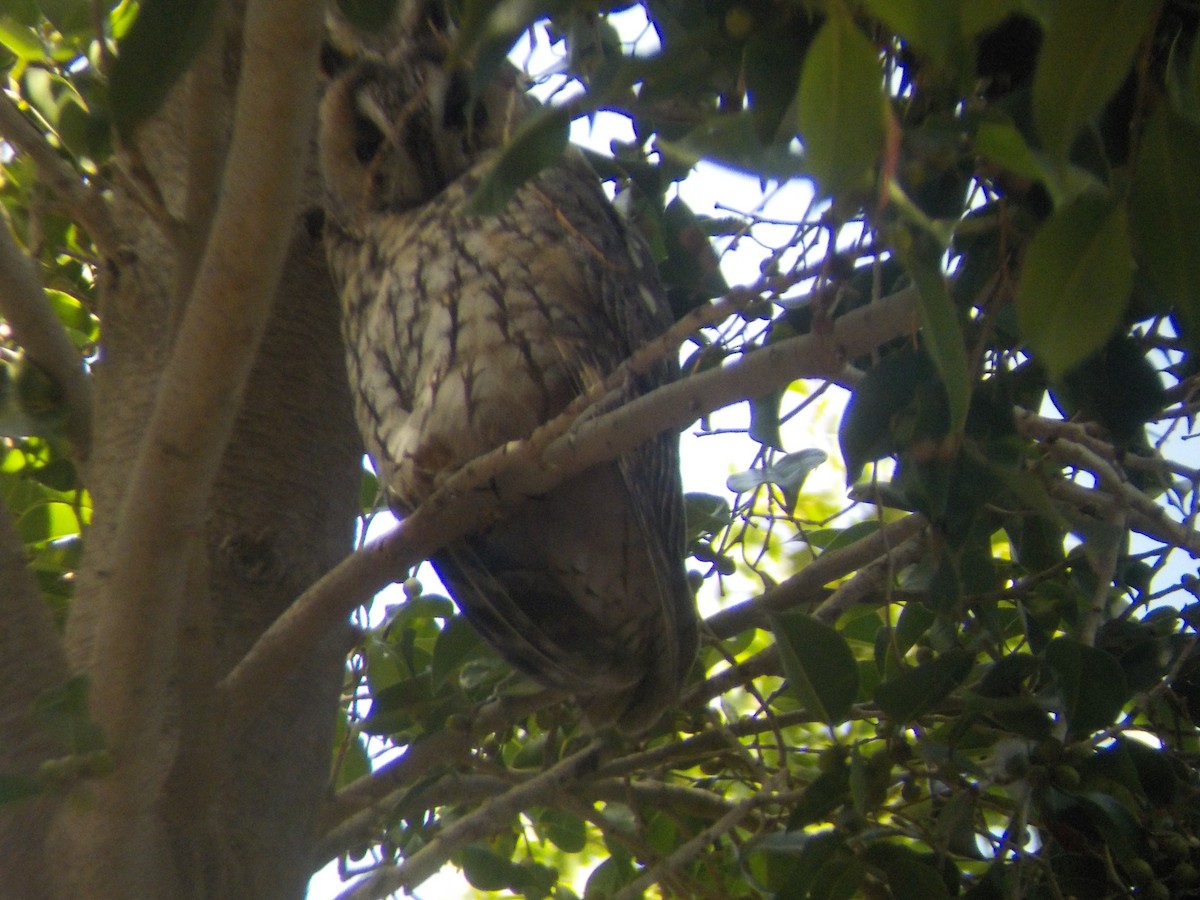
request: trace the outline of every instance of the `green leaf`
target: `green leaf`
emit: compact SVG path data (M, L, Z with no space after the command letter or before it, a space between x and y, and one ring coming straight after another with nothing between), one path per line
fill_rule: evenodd
M477 631L462 617L455 617L447 620L437 639L433 655L432 668L433 685L436 690L449 678L456 674L465 662L479 654L482 643Z
M956 309L952 300L944 277L938 267L923 255L915 253L902 253L902 262L918 288L918 307L925 346L941 379L949 406L951 433L959 433L965 425L971 397L971 379L968 360Z
M471 886L480 891L498 891L507 888L514 879L516 868L510 859L498 854L484 844L476 843L463 848L460 860L464 877Z
M785 393L785 388L778 388L768 393L749 400L751 417L748 435L752 440L772 449L782 449L783 445L780 433L780 405Z
M1119 325L1129 301L1134 269L1124 207L1096 194L1085 194L1054 214L1033 237L1027 250L1017 292L1017 313L1022 334L1053 380L1058 378L1103 346Z
M1070 737L1083 737L1111 724L1129 698L1129 692L1124 674L1118 662L1108 653L1070 638L1053 639L1045 649L1046 662L1055 674L1057 686Z
M962 683L970 672L973 664L974 655L962 648L954 648L943 653L936 659L880 684L875 692L875 701L888 716L898 722L907 722L916 718L936 705Z
M137 18L118 46L118 55L111 74L109 97L114 125L123 137L130 138L138 125L158 110L172 87L187 70L207 37L218 5L217 0L194 0L185 4L165 0L143 0Z
M885 128L881 64L875 47L857 27L848 12L838 3L820 29L805 59L797 92L797 124L804 147L804 167L815 178L821 195L837 195L847 190L869 186L873 177L872 168L882 148Z
M1155 17L1158 3L1145 0L1059 0L1041 47L1033 85L1033 111L1038 134L1045 149L1064 161L1080 129L1097 115L1125 78L1148 26Z
M561 810L551 808L545 810L536 820L537 833L566 853L578 853L583 851L587 841L586 825L582 818Z
M31 507L19 519L17 527L24 543L29 544L41 543L79 534L81 530L81 525L75 508L69 504L61 502L48 502Z
M1176 114L1163 103L1150 118L1141 139L1129 201L1130 225L1137 257L1151 279L1178 311L1193 346L1200 345L1200 180L1195 176L1200 170L1200 124ZM1194 48L1193 57L1200 58L1200 50Z
M1031 148L1018 128L1009 121L999 122L988 121L981 124L976 132L974 145L976 152L1015 175L1044 184L1056 206L1087 188L1096 188L1096 178L1077 167L1052 163L1041 151Z
M81 0L38 0L38 4L44 16L65 37L78 37L90 32L91 28L90 4Z
M58 318L68 329L93 343L98 337L99 327L98 319L90 312L78 298L58 290L47 289L44 295Z
M611 857L595 868L589 876L585 886L584 897L589 900L612 897L634 878L636 874L628 859Z
M776 897L803 897L822 870L835 860L844 857L845 837L833 831L812 833L796 830L769 833L749 844L742 856L742 869L763 888L774 893Z
M0 15L0 45L6 48L19 59L25 62L41 60L46 54L38 33L33 29L24 25L8 16Z
M958 41L956 8L958 4L952 0L865 0L864 4L876 18L922 53L926 55L935 66L940 67L947 64ZM967 5L976 5L970 0L966 0Z
M684 495L685 515L685 533L689 543L703 534L713 534L728 526L732 520L732 512L726 498L706 493L692 492Z
M503 149L500 156L483 178L467 202L466 211L468 215L486 215L496 213L503 209L521 185L561 158L568 144L570 117L567 108L542 108L523 123L510 142Z
M746 492L765 484L776 484L790 497L798 495L809 473L827 460L827 454L818 448L810 448L786 455L774 463L761 469L751 469L729 475L726 484L729 490L736 493Z
M864 855L869 863L883 871L892 897L896 900L939 900L950 896L940 874L924 859L909 848L894 843L877 841L868 845Z
M856 387L846 407L839 425L838 437L849 485L858 479L865 464L895 453L915 442L940 441L949 433L949 416L944 388L927 353L905 348L889 353L870 369Z
M790 612L769 617L790 691L813 713L831 725L844 721L857 694L859 679L858 666L846 641L835 629L801 612Z

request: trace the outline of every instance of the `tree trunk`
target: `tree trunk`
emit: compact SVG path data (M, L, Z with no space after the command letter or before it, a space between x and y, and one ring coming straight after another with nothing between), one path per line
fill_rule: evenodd
M154 775L142 786L152 802L130 831L138 839L106 843L98 805L105 778L82 779L64 796L4 807L0 818L0 871L7 873L0 894L24 897L302 897L311 870L314 819L327 785L349 627L333 632L283 685L261 685L272 697L259 716L238 734L228 732L213 687L298 594L352 549L359 494L361 452L352 421L340 340L337 301L327 272L319 227L303 215L278 223L293 236L265 335L244 394L227 399L241 407L206 506L197 516L180 572L181 603L180 624L161 728L136 738L152 749ZM102 262L101 296L102 348L94 373L96 434L86 476L94 510L65 643L71 672L90 671L97 625L105 615L120 510L131 486L130 469L141 445L208 227L219 165L208 183L196 138L223 159L242 49L240 22L229 15L190 75L173 93L161 114L138 131L135 154L123 153L122 168L136 175L116 183L111 206L122 244ZM21 709L67 673L46 618L24 624L41 633L45 665L2 687L23 695L0 709ZM24 716L10 733L21 736L0 750L5 772L26 772L54 752ZM21 584L22 566L0 539L0 572L6 587ZM180 230L147 213L146 185L152 183ZM310 165L304 208L311 208L318 193ZM33 641L8 629L4 640Z

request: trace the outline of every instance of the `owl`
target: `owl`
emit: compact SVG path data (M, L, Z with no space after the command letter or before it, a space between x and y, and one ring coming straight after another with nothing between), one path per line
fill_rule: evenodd
M530 107L511 74L505 73L473 104L464 73L446 70L444 41L410 42L387 59L359 59L331 80L320 110L319 159L326 192L325 246L342 305L348 368L359 428L394 510L401 516L422 504L445 474L511 440L527 437L669 324L668 309L647 247L615 212L583 157L573 151L520 188L499 214L471 215L467 201L495 162L505 137ZM549 687L575 695L592 727L615 725L629 734L645 731L674 702L697 649L697 615L683 567L683 521L677 435L664 435L629 454L572 478L482 531L443 547L431 561L467 619L513 666ZM675 377L676 365L667 360L649 375L631 380L612 403L621 403Z

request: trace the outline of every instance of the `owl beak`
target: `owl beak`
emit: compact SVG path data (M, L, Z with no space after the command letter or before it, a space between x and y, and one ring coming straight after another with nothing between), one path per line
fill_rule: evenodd
M398 136L395 124L384 108L372 94L361 94L356 98L358 111L361 116L378 130L384 141L394 147L398 145Z

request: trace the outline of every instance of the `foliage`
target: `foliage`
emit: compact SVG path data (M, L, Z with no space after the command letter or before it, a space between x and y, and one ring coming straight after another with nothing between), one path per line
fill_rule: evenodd
M491 209L561 146L565 121L605 110L625 114L636 136L595 165L616 183L657 253L680 316L725 293L735 312L688 337L686 374L698 375L872 325L871 310L900 309L900 326L820 375L851 391L838 435L854 508L802 490L820 454L786 442L780 427L820 391L785 377L751 398L748 463L722 493L689 496L690 565L723 607L709 616L701 655L678 712L641 743L590 739L572 707L510 672L443 598L412 578L379 623L366 625L347 665L347 701L320 853L368 876L370 897L416 883L448 858L477 890L569 899L581 879L586 897L691 896L750 897L1200 897L1198 579L1198 468L1168 458L1185 449L1195 415L1200 328L1200 10L1186 0L674 0L496 3L462 0L460 46L481 81L527 28L560 50L577 94L521 131L478 204ZM118 100L119 74L146 45L180 54L165 71L183 71L199 37L150 0L131 29L129 3L109 11L109 35L121 36L111 80L76 62L95 50L83 4L32 0L6 6L0 22L10 93L63 158L83 174L111 171L110 120L132 130L170 85ZM64 612L89 506L44 405L20 401L6 424L0 482L48 601ZM25 156L6 154L0 196L20 242L38 263L50 304L86 356L98 337L89 239L42 195ZM692 214L671 189L700 158L777 182L807 180L818 201L796 214L784 241L751 209L722 220ZM707 239L760 242L762 278L731 293L715 270ZM623 45L608 15L640 5L661 48L647 55ZM28 367L9 339L3 389L18 399ZM170 46L150 39L153 10L178 39ZM373 771L369 753L384 746L405 751ZM16 799L29 784L0 777L0 799ZM370 20L372 3L343 4Z

